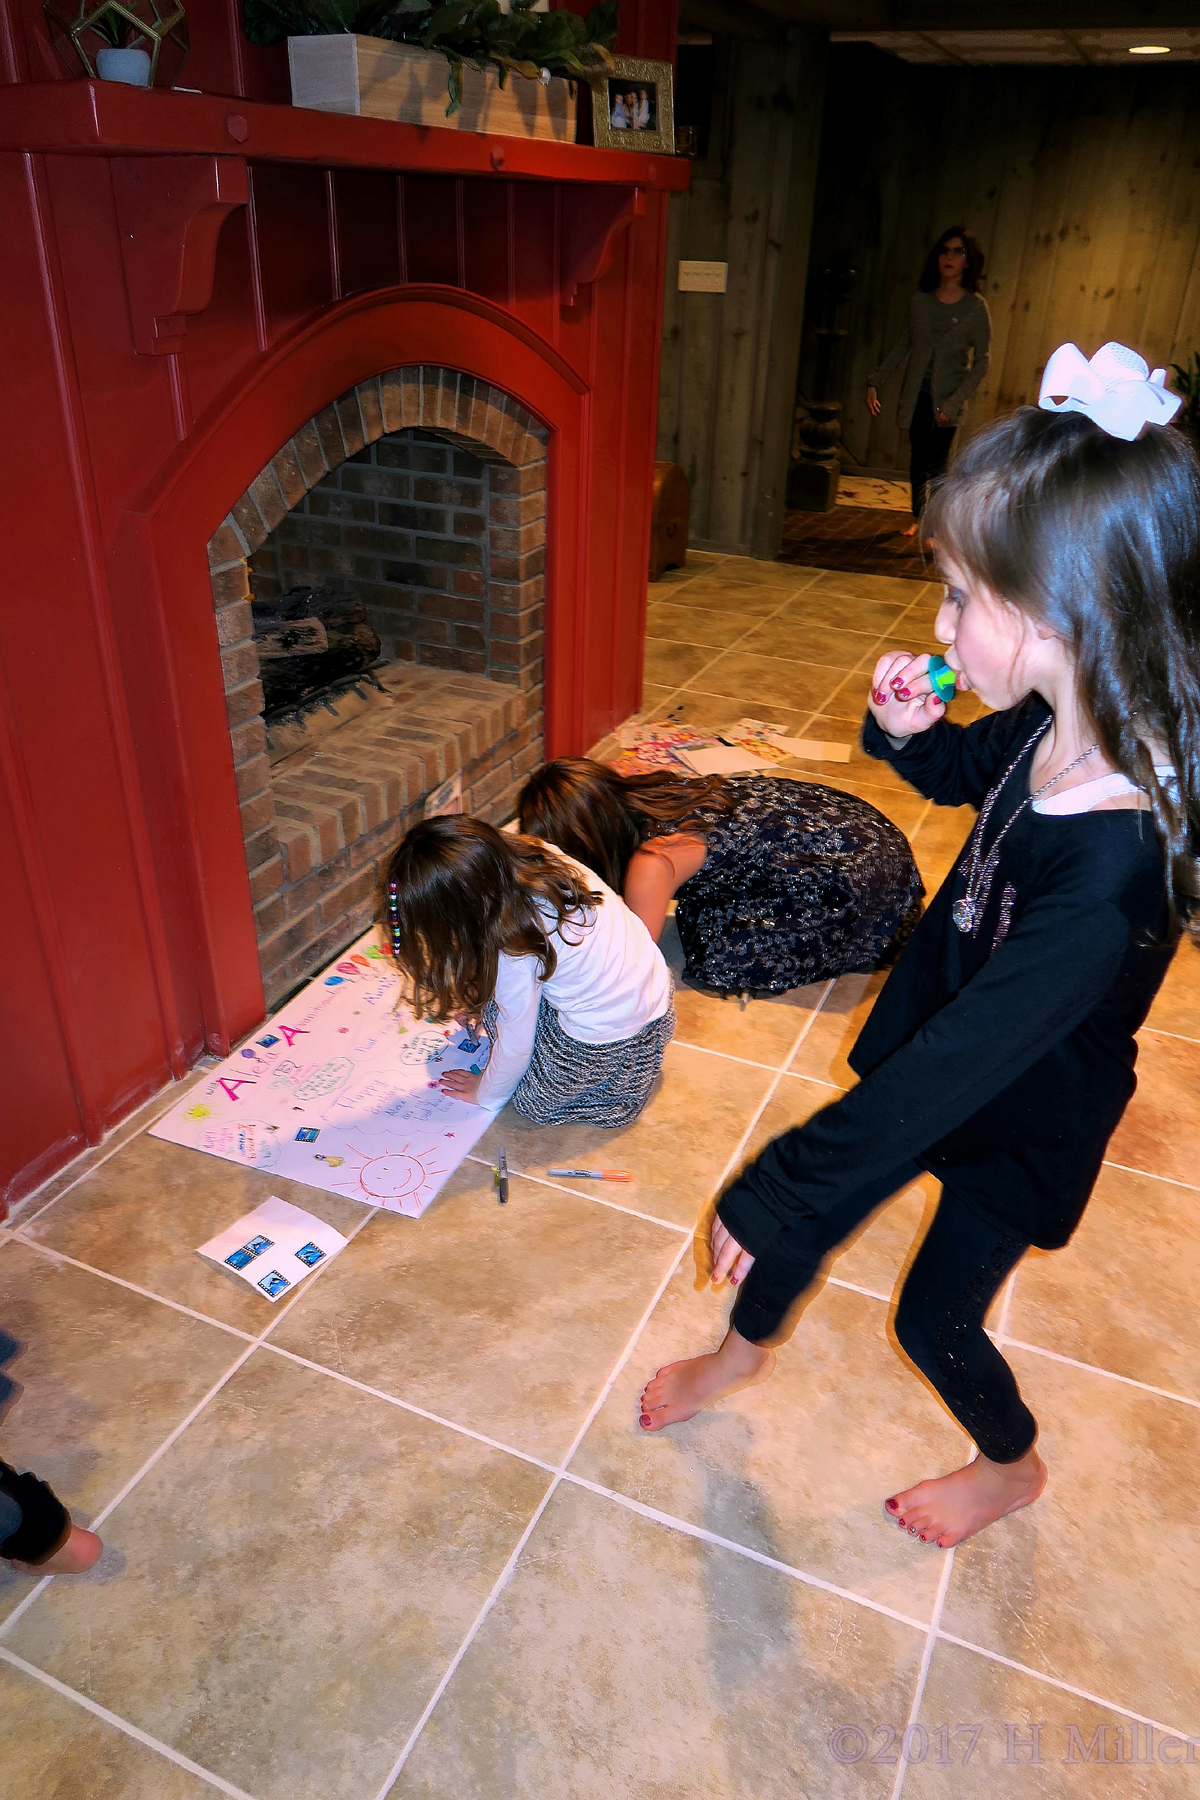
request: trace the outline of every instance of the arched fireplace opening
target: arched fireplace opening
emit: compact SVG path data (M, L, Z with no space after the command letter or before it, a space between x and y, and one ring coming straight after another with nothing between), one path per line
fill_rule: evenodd
M464 810L496 820L509 816L521 780L543 755L547 433L512 397L455 370L401 367L359 384L309 421L256 477L210 540L208 551L260 963L267 1002L272 1005L363 930L371 917L382 860L442 784L459 778Z

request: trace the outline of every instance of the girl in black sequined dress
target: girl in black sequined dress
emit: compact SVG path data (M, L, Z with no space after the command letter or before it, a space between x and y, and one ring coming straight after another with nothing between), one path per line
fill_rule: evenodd
M672 896L687 978L724 993L776 993L877 965L902 928L916 917L923 890L907 841L896 827L865 800L818 784L772 777L686 779L666 771L623 777L602 764L580 759L549 762L527 782L518 801L521 831L558 844L601 874L659 938Z

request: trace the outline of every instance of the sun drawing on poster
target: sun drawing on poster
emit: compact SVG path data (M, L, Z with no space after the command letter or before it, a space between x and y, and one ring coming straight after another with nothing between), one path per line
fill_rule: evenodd
M406 1143L381 1154L373 1154L347 1143L347 1154L362 1159L356 1169L347 1169L347 1181L337 1184L338 1191L347 1192L368 1202L396 1210L410 1211L415 1209L406 1203L419 1199L427 1183L447 1172L448 1166L438 1161L436 1147L418 1150Z

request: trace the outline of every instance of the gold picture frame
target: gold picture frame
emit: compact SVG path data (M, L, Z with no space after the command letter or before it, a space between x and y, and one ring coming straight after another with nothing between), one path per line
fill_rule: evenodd
M594 143L596 147L674 155L673 70L670 62L615 55L611 68L590 80Z

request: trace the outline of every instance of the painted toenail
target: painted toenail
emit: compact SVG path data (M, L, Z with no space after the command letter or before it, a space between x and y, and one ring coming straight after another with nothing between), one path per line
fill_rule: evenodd
M894 1497L886 1500L885 1504L888 1510L893 1513L898 1512L898 1502Z
M915 1527L908 1528L910 1535L918 1535L917 1530Z

